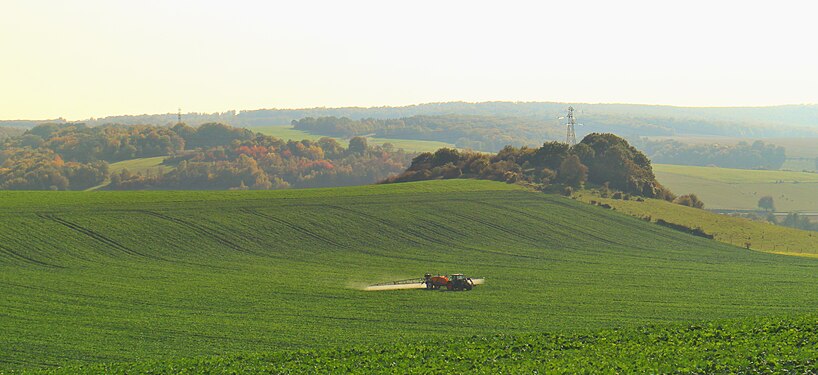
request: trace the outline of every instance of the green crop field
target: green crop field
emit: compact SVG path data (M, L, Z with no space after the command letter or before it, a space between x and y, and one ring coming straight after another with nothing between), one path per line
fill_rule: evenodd
M396 148L401 148L410 152L432 152L445 147L453 148L455 145L445 142L387 138L367 137L368 143L380 145L386 143L390 143ZM280 126L272 126L254 127L249 129L253 131L283 139L302 140L304 139L315 140L319 139L325 136L310 133L298 130L289 125L284 125ZM339 139L345 146L349 141Z
M408 374L453 373L485 374L512 373L691 373L699 374L724 373L756 374L763 373L813 373L817 371L815 336L818 332L818 316L807 315L781 318L756 318L687 324L653 325L627 329L602 330L591 334L552 334L499 335L368 346L257 353L160 361L152 360L138 362L69 367L38 372L42 374L132 374L139 373L162 374L221 372L234 374L253 373L392 373Z
M708 167L702 167L656 164L653 168L658 180L677 194L695 193L705 202L706 208L719 209L751 210L757 208L758 200L764 196L773 196L778 211L818 212L818 173L783 171L748 170Z
M543 339L535 354L521 354L520 369L537 367L539 353L582 346L581 337L607 337L615 326L630 330L622 340L639 340L639 326L810 313L817 306L818 259L777 255L747 250L678 232L626 215L562 197L532 192L517 186L488 181L454 180L331 189L272 191L163 192L0 192L0 370L69 367L67 373L119 368L128 373L146 371L178 373L190 363L194 372L256 373L265 369L252 358L269 358L283 366L294 357L293 372L331 372L338 353L363 344L361 359L388 367L394 357L379 348L410 346L407 352L429 350L429 342L510 335L507 342L523 351L537 334L566 335L564 340ZM486 278L486 283L464 293L413 290L366 293L359 288L370 283L416 277L426 272L459 273ZM503 348L503 340L483 346L508 364L517 351ZM419 372L448 372L446 357L431 360ZM639 344L635 343L613 359L627 364ZM685 340L704 340L682 335L675 350L686 351ZM413 364L425 363L415 355ZM108 367L109 362L130 363ZM466 362L476 354L463 354Z

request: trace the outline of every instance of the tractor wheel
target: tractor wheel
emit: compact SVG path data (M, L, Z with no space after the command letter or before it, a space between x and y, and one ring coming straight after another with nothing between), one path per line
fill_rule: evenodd
M446 286L449 291L452 291L454 288L452 283L451 281L447 283Z

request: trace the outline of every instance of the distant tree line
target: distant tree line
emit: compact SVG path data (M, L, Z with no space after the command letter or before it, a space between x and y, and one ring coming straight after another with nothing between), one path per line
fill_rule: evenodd
M752 108L693 108L647 105L611 104L587 104L572 104L579 109L580 122L584 124L578 131L583 134L595 132L612 132L629 137L659 135L693 134L758 138L771 137L818 136L814 120L818 114L818 105L802 105ZM417 116L468 115L496 117L515 117L533 119L559 125L557 118L563 114L570 103L540 102L446 102L393 107L369 107L282 109L265 109L208 113L184 113L183 118L187 124L223 123L238 127L249 127L287 124L294 120L310 117L347 117L354 120L370 118L385 119L396 119ZM177 122L175 113L163 114L114 116L84 120L90 127L113 123L125 125L147 124L172 126ZM38 123L29 121L0 121L0 125L7 124L11 126L29 127ZM542 138L535 144L540 144L545 140L554 138Z
M67 123L60 124L49 123L36 126L20 136L8 139L2 146L3 149L25 148L51 150L57 154L66 161L86 163L97 161L113 162L137 158L167 155L177 150L184 149L184 140L169 128L150 126L128 126L110 125L98 127L89 127L83 124Z
M423 153L414 158L410 166L404 173L383 181L389 183L434 179L473 178L533 184L545 189L552 184L559 184L570 188L579 187L588 182L634 195L672 200L676 198L671 192L656 181L649 159L623 139L612 134L593 134L587 136L578 144L572 147L565 143L547 142L537 148L507 146L496 154L490 154L443 148L433 153Z
M774 219L777 224L797 229L813 231L818 231L818 222L811 221L809 217L801 215L797 213L790 213L782 219Z
M528 118L462 115L447 115L445 116L417 116L395 119L365 119L355 120L345 117L309 117L292 122L294 128L312 133L340 137L348 137L369 135L382 138L395 138L449 142L460 148L495 152L509 145L519 147L537 145L548 139L560 139L563 128L555 121L545 121Z
M289 187L304 187L335 186L373 183L404 170L412 156L389 145L369 146L364 138L352 138L348 149L329 137L314 141L286 141L221 124L211 123L195 127L179 124L172 127L137 125L130 126L108 125L93 127L75 123L50 123L39 125L0 142L0 189L53 190L79 190L100 185L109 180L108 189L273 189ZM125 170L109 174L109 163L125 160L166 155L167 172L134 172Z
M755 169L763 169L776 170L781 168L786 160L786 151L784 147L767 144L762 141L756 141L751 144L742 141L735 145L723 145L685 144L675 140L655 141L640 139L634 143L656 163L701 166L716 166L724 168Z

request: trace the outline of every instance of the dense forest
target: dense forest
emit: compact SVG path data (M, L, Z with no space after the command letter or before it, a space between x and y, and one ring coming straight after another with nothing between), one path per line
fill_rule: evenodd
M314 141L286 141L221 124L205 124L195 128L180 123L173 127L137 125L131 126L110 125L94 127L71 123L38 125L22 134L5 139L0 145L0 189L29 190L78 190L98 186L109 180L108 189L264 189L350 185L372 183L403 170L411 159L410 155L389 145L369 146L364 138L353 138L348 149L329 137ZM166 155L167 173L138 173L126 170L109 173L109 163L125 160Z
M736 145L727 145L685 144L674 140L656 141L651 141L643 138L633 142L637 147L648 155L654 163L702 166L716 166L724 168L755 169L763 169L776 170L781 168L787 158L785 148L760 141L756 141L751 144L744 142L740 142Z
M0 127L0 141L12 137L14 137L22 135L25 131L25 129L12 127Z
M435 179L466 178L486 179L510 182L523 182L546 190L553 184L570 188L581 187L587 182L609 189L640 196L672 200L676 198L671 192L656 181L649 159L625 140L612 134L593 134L586 136L579 144L572 146L557 142L548 142L537 148L508 146L495 154L491 154L442 148L434 153L423 153L414 158L410 166L404 173L383 181L389 183Z
M82 190L98 185L104 181L108 173L108 163L101 161L87 163L75 162L66 162L60 155L49 149L35 149L26 147L0 150L0 190Z

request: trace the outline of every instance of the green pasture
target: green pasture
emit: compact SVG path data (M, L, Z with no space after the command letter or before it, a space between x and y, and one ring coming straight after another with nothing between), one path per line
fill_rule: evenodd
M310 133L295 129L290 125L281 125L277 126L264 126L247 128L254 132L260 133L282 139L287 140L317 140L325 136Z
M140 158L127 160L109 164L109 170L114 173L119 172L126 169L131 172L136 173L149 173L153 172L157 173L161 170L168 171L173 169L173 167L162 165L163 162L168 156L157 156L159 157Z
M678 232L615 211L498 182L455 180L330 189L272 191L166 192L0 192L0 370L70 367L68 373L110 362L149 363L215 358L203 372L256 373L264 369L249 361L240 368L227 366L245 353L280 353L282 361L299 354L323 363L322 353L363 345L375 347L503 335L524 336L546 332L574 337L617 327L631 329L648 324L673 324L814 312L818 302L818 259L777 255L748 250ZM359 289L370 283L417 277L425 273L464 273L487 280L470 292L415 291L366 292ZM164 367L166 373L179 373L183 367Z
M695 193L705 202L706 208L717 209L750 210L757 209L758 200L764 196L773 196L777 211L788 212L796 211L805 212L818 212L818 173L782 171L748 170L708 167L702 167L656 164L654 168L655 175L660 182L677 194Z
M713 167L688 166L680 165L656 164L652 167L657 174L662 173L683 175L711 181L732 184L775 183L781 181L785 183L818 183L818 173L771 170L755 170L737 169Z
M153 174L158 175L172 170L176 167L171 166L161 165L168 156L157 156L159 157L138 158L112 163L109 166L109 173L118 173L126 169L133 173L140 173L149 175ZM87 189L87 191L92 191L97 190L106 186L111 182L107 179L101 184Z

